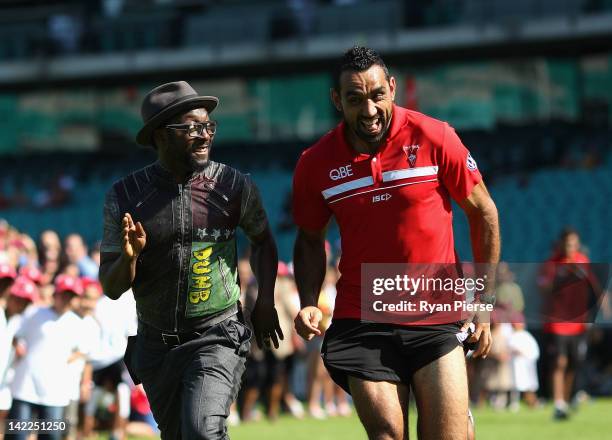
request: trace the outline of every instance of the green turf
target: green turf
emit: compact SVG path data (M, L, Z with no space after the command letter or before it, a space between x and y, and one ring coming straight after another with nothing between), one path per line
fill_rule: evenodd
M490 409L479 410L474 412L476 419L476 431L478 439L517 440L537 439L542 440L597 440L612 439L612 399L602 399L585 403L571 416L570 420L558 422L552 420L552 407L548 406L538 409L531 410L523 407L518 413L496 412Z
M551 420L552 408L548 406L533 410L522 408L518 413L496 412L488 408L475 410L477 439L514 440L536 439L541 440L602 440L608 438L612 439L612 400L608 399L585 403L574 415L571 420L564 422L555 422ZM303 421L287 418L283 418L276 423L262 422L242 425L230 429L231 440L250 440L254 439L277 440L310 440L315 439L319 440L366 439L365 434L356 416L349 418L336 418L322 421L310 419ZM416 410L411 410L410 421L411 439L416 439Z
M496 412L488 408L475 410L476 426L476 439L481 440L532 440L597 440L612 439L612 399L600 399L582 405L569 421L553 422L551 418L552 410L550 406L532 410L523 407L518 413ZM283 417L275 423L263 421L230 428L230 436L232 440L341 440L348 439L352 440L367 439L356 415L349 418L335 418L321 421L312 419L299 420ZM416 439L416 418L415 411L411 410L410 421L411 439Z

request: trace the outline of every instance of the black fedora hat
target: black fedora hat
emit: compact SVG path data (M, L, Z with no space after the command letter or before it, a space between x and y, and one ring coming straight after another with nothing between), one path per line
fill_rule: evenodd
M179 81L164 84L157 87L150 91L144 99L141 108L141 114L144 124L136 136L137 143L143 146L153 146L152 132L163 123L174 116L198 108L205 108L209 114L218 106L219 98L212 96L199 96L197 92L185 81Z

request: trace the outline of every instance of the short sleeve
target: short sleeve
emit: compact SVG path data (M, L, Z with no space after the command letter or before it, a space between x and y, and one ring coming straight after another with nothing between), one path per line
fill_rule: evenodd
M28 315L23 317L16 323L14 333L14 337L18 339L22 339L26 337L32 322L36 313L31 313ZM35 310L38 312L40 309Z
M440 167L439 174L445 187L448 191L453 199L458 202L465 200L471 194L472 188L482 181L482 177L478 169L476 161L472 157L468 150L461 141L453 128L445 123L445 128L443 142L441 150L441 157L438 163Z
M101 253L120 253L122 249L121 235L122 231L121 218L121 214L119 211L118 199L114 188L111 188L107 193L105 198L104 207L103 220L104 224L103 229L103 236L100 249Z
M266 229L268 222L266 214L258 188L249 176L245 176L245 182L242 193L241 204L241 213L239 225L250 240L260 234Z
M87 319L81 319L76 328L80 330L77 342L77 351L85 355L90 355L98 344L99 346L100 336L100 328L92 317Z
M314 162L306 159L304 153L298 162L295 170L293 179L292 204L293 218L296 225L304 229L311 230L320 230L324 228L328 222L331 216L331 211L325 201L321 193L313 183L313 171L310 164Z

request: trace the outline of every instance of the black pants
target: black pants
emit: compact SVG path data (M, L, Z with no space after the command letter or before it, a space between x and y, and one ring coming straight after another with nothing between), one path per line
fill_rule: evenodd
M229 414L229 409L237 394L245 367L246 356L250 347L251 330L234 316L209 328L198 338L174 347L169 347L162 343L152 342L139 336L131 360L133 370L141 380L148 397L153 414L160 430L162 439L167 440L227 439L226 419Z

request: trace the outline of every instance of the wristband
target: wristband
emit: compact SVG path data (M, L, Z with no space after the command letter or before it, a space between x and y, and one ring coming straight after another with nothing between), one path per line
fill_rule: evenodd
M495 305L496 301L496 295L494 294L483 294L485 293L478 295L478 301L485 304Z

